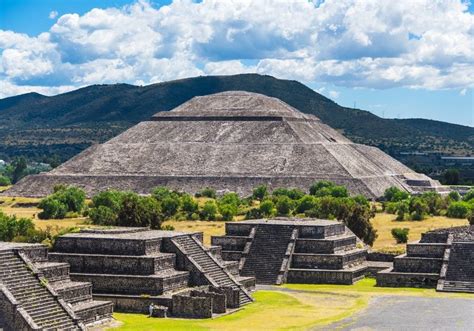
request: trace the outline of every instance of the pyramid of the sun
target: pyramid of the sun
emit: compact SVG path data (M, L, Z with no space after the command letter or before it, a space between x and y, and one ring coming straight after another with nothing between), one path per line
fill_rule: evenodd
M270 188L281 187L298 187L306 190L315 181L330 180L347 187L353 193L359 193L371 197L380 197L387 187L396 186L411 191L417 191L437 188L439 184L426 176L416 173L377 148L353 143L312 115L304 114L278 99L258 94L236 91L196 97L169 112L160 112L103 144L94 145L50 172L25 178L4 194L10 195L29 196L42 196L51 192L53 186L60 183L76 185L84 188L89 195L110 188L135 191L146 195L154 187L163 185L193 193L205 187L248 194L259 184L267 184Z

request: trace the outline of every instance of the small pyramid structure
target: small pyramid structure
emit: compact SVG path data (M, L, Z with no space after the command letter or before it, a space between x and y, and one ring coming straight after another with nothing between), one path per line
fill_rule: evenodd
M209 186L219 191L233 191L243 195L250 194L255 186L266 183L270 188L283 187L296 187L307 190L314 181L329 180L347 187L351 193L374 198L380 197L387 188L393 185L411 192L440 189L439 183L424 175L416 173L377 148L352 142L337 131L321 122L316 116L303 113L278 99L259 94L239 91L232 91L196 97L168 112L159 112L147 121L143 121L105 143L92 146L50 172L26 177L3 194L19 196L43 196L50 193L55 184L68 184L83 187L89 196L106 189L130 190L148 195L155 186L165 186L193 193Z

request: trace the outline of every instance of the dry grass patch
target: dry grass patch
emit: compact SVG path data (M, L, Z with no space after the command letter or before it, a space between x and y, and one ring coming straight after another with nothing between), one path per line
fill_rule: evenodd
M405 244L397 244L391 234L391 228L410 228L409 237L409 242L417 241L421 238L421 234L430 230L441 228L447 228L457 226L463 226L468 225L467 219L456 219L440 216L428 217L427 219L420 221L396 221L396 215L384 213L377 213L375 217L371 221L378 233L378 237L373 245L374 249L404 249Z

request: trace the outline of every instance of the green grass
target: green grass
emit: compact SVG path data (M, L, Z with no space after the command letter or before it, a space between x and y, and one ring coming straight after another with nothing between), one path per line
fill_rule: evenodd
M231 314L212 319L190 320L172 318L162 319L152 319L140 314L127 314L117 313L113 316L123 324L115 329L119 330L237 330L303 330L316 325L325 325L345 318L365 307L367 303L367 299L350 296L336 296L328 299L318 294L297 294L272 291L258 291L253 294L256 301L236 312Z

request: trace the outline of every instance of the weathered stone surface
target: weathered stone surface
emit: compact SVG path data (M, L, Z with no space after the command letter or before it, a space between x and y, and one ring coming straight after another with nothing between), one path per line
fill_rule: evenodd
M110 188L134 191L148 195L154 186L164 185L193 193L207 186L222 191L234 191L244 195L250 194L253 187L263 183L272 188L285 186L306 189L316 180L330 180L347 187L353 193L375 198L381 196L386 188L394 186L409 190L421 190L438 189L439 183L413 171L376 148L353 143L312 115L304 114L277 99L257 94L236 91L195 98L169 112L158 113L148 121L142 122L103 144L93 146L50 172L25 178L3 194L26 196L42 196L50 193L54 185L60 183L77 185L85 189L88 195Z

